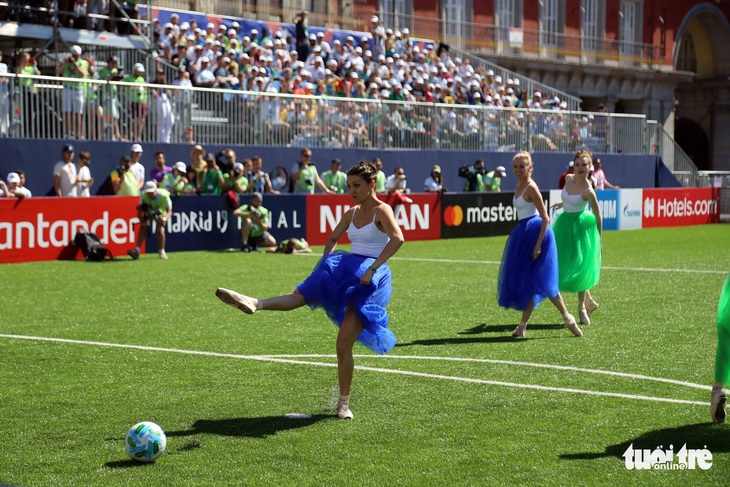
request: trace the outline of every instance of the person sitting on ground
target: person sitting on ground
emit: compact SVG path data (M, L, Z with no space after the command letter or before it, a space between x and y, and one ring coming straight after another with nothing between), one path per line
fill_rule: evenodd
M286 239L282 241L274 248L267 249L267 253L301 254L306 253L313 253L308 243L304 238L300 239L291 237L293 238Z
M131 249L126 253L136 261L139 257L141 247L146 238L148 229L154 220L156 224L156 233L159 250L159 257L164 260L168 259L165 249L166 240L165 229L166 223L172 215L172 202L170 198L170 193L166 190L158 188L154 181L148 181L145 185L140 201L140 205L137 207L140 224L137 237L137 245L135 249Z
M241 219L241 236L242 242L241 251L246 252L256 251L258 246L265 247L276 247L276 241L272 235L268 232L271 224L269 210L262 206L263 196L261 193L255 192L251 194L250 203L243 205L232 213Z

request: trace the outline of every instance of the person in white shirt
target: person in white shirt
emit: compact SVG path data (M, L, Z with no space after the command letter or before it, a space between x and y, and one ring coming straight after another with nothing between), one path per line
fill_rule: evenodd
M54 187L54 191L57 196L72 197L77 197L76 186L76 177L77 179L76 167L73 162L74 154L74 149L72 145L68 144L63 146L62 151L62 159L55 164L53 171Z
M424 189L425 192L443 192L447 190L442 186L443 179L441 173L441 169L439 165L434 165L431 172L430 176L425 180Z
M19 173L12 172L7 175L7 187L0 179L0 197L8 197L27 198L32 196L30 191L21 186L21 179Z
M130 171L136 176L138 189L141 191L144 185L145 179L145 168L139 161L142 155L143 151L141 144L133 144L130 155L131 162Z
M91 157L89 151L82 151L79 155L77 163L78 167L76 182L77 180L76 187L77 193L79 197L90 197L90 188L93 183L89 167Z

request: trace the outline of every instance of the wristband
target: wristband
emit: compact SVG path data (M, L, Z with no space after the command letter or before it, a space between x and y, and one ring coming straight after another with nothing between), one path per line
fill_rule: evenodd
M372 266L371 266L368 268L374 272L374 273L377 272L377 269Z

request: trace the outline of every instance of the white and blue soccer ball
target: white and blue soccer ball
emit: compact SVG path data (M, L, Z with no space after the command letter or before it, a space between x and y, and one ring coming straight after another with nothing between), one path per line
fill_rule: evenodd
M160 426L152 422L145 421L136 424L130 428L126 435L125 442L125 448L126 452L130 458L136 461L148 463L153 462L163 454L166 448L166 435Z

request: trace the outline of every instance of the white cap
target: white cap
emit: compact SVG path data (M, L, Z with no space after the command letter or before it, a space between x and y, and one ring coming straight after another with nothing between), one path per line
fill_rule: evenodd
M240 24L236 21L235 20L232 24L232 28L239 28L240 26Z
M133 71L144 72L145 72L145 69L143 64L139 63L135 63L133 67Z
M486 75L488 76L492 76L494 75L494 71L492 69L488 69L490 70L487 70Z
M173 13L171 16L171 18L179 19L179 15L177 13Z
M501 76L498 75L494 77L494 81L497 83L501 83L502 81L502 80Z
M561 108L567 108L567 103L566 101L562 101L559 106Z
M82 49L80 46L76 45L74 45L73 47L72 45L71 52L74 54L81 55L82 51Z
M183 30L188 30L190 28L190 24L188 22L184 22L180 25L180 29Z
M147 181L144 186L143 192L148 193L153 193L157 191L157 185L155 181Z
M402 33L403 35L407 35L409 34L409 30L408 28L404 28L403 30L402 28Z
M173 167L179 171L183 173L187 172L186 171L186 165L184 162L180 161L179 161L175 163Z
M13 172L10 172L7 177L7 182L10 183L20 183L20 177L17 173Z
M376 16L372 16L371 18L371 22L379 22L379 18Z
M142 146L139 144L133 144L131 148L131 152L137 152L142 153L143 151Z
M500 173L503 177L506 176L506 170L504 166L497 166L495 170L495 172Z
M324 32L321 31L317 33L316 36L319 37L324 37Z
M252 29L250 32L251 35L258 35L259 33L257 29Z

